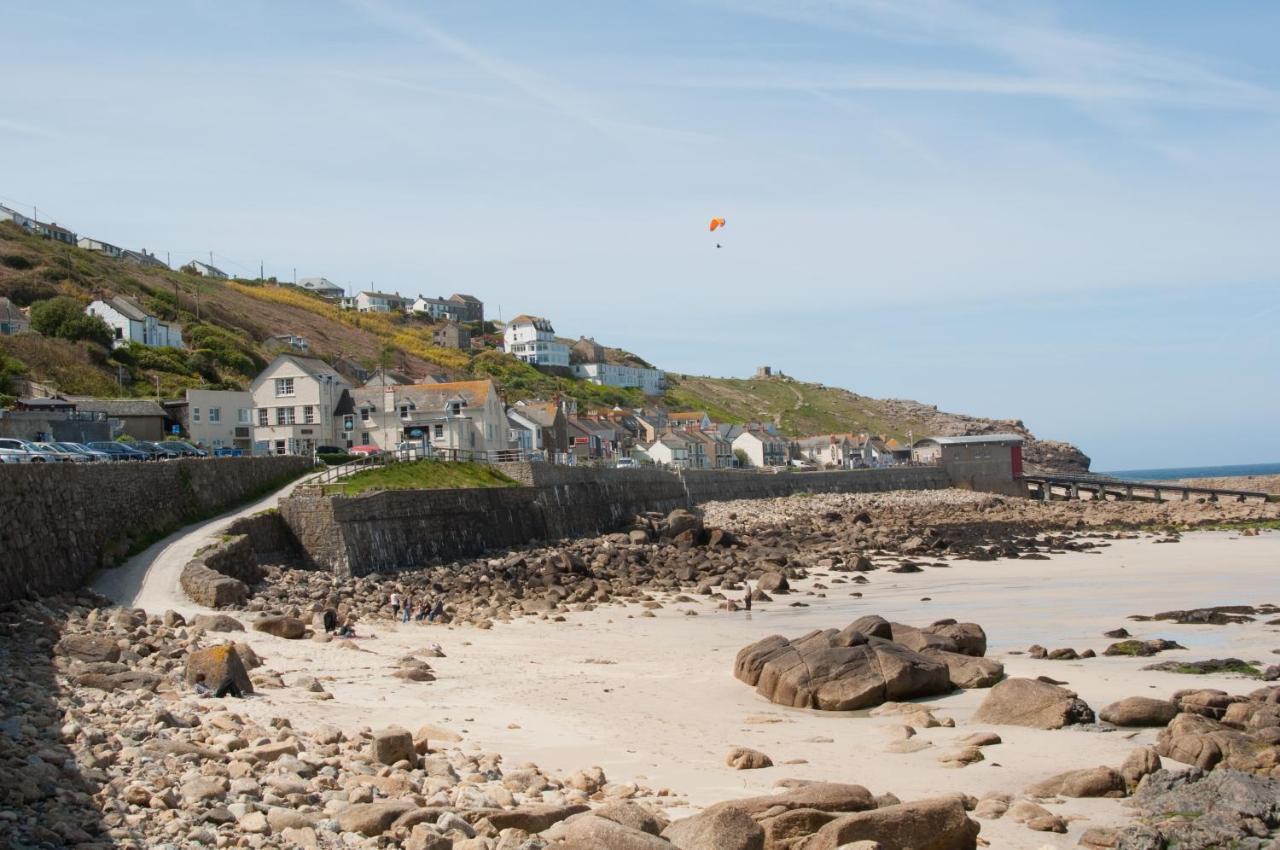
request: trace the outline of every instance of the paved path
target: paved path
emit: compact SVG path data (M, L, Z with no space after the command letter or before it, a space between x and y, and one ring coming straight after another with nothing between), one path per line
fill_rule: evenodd
M150 615L172 609L185 614L210 610L197 605L183 593L179 585L181 570L197 551L210 543L237 519L275 507L296 487L316 476L307 476L291 483L261 500L210 519L184 527L139 553L118 567L100 571L91 584L91 589L124 606L144 608Z

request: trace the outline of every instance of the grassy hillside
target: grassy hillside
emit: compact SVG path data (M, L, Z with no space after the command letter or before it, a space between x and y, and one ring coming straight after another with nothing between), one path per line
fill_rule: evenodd
M10 223L0 224L0 293L24 308L62 297L86 305L97 296L129 295L159 317L181 322L187 351L134 346L113 352L94 342L35 335L0 338L0 396L14 388L14 378L26 378L65 393L113 396L155 396L174 397L189 387L244 388L276 352L268 343L273 335L292 333L308 339L312 355L330 361L342 357L369 368L382 364L413 376L434 375L449 379L494 376L510 401L559 393L586 405L639 406L645 402L639 391L600 387L570 378L547 375L499 351L466 352L436 347L431 342L433 325L425 319L347 311L301 289L259 281L215 281L175 271L141 268L29 235Z
M673 408L704 410L716 421L774 423L783 434L794 436L827 433L853 432L891 437L905 443L909 435L917 439L927 436L951 436L1016 432L1028 441L1023 454L1030 465L1086 472L1090 460L1075 447L1065 443L1036 439L1020 420L996 420L940 411L934 406L903 399L876 399L841 389L780 376L761 379L742 379L673 375L665 399Z

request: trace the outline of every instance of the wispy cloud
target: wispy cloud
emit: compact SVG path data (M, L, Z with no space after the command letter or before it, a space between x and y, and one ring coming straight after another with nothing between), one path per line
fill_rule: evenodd
M694 137L700 134L621 119L604 111L586 95L569 89L542 73L502 58L446 31L420 13L405 11L380 0L347 0L348 4L364 13L369 20L393 32L433 46L480 72L511 87L532 102L587 127L617 142L632 142L636 133Z
M877 0L818 0L804 4L771 0L730 3L730 7L748 13L867 35L899 43L955 45L978 50L1018 69L1011 73L977 73L960 69L864 68L853 66L798 69L807 79L789 84L785 76L771 87L808 88L820 80L812 79L815 70L826 76L827 88L896 90L1055 97L1082 102L1126 101L1159 105L1280 112L1280 94L1270 88L1220 74L1197 61L1112 38L1072 31L986 6L942 0L906 3ZM1008 7L1023 12L1025 4Z

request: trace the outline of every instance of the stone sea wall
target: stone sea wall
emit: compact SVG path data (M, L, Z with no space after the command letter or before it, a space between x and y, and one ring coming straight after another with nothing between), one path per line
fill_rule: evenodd
M96 569L117 564L135 550L181 526L218 513L303 473L309 466L307 459L292 457L192 459L131 464L0 465L0 602L80 588Z
M687 495L678 477L654 470L579 469L540 464L507 464L501 470L526 486L511 488L375 492L355 497L321 495L312 487L281 502L280 513L315 566L346 576L410 568L438 560L475 555L490 549L506 548L536 541L597 534L617 527L638 513L669 510L687 505Z
M354 497L322 495L312 487L281 502L280 513L314 566L346 576L398 570L535 542L598 534L622 527L637 514L653 511L664 512L712 500L774 497L803 492L815 493L939 489L950 485L945 471L927 467L839 472L764 474L744 472L688 471L680 474L654 469L585 468L526 463L501 465L502 471L525 486L515 488L375 492Z
M892 468L765 474L727 470L684 470L681 475L691 504L739 499L775 498L802 493L850 493L942 489L953 485L945 469L932 466L903 467Z

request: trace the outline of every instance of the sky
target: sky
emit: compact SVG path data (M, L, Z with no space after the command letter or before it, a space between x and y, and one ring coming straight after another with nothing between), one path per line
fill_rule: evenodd
M179 265L195 256L242 276L324 276L344 286L432 296L472 292L496 315L543 314L563 337L592 336L677 373L748 377L758 365L876 397L914 398L950 411L1021 420L1039 436L1076 442L1103 469L1280 461L1280 62L1280 3L1233 0L949 2L945 0L707 0L634 2L337 0L191 0L36 3L0 0L7 84L0 86L0 201L112 243L153 251ZM723 232L707 231L712 216L728 220Z

